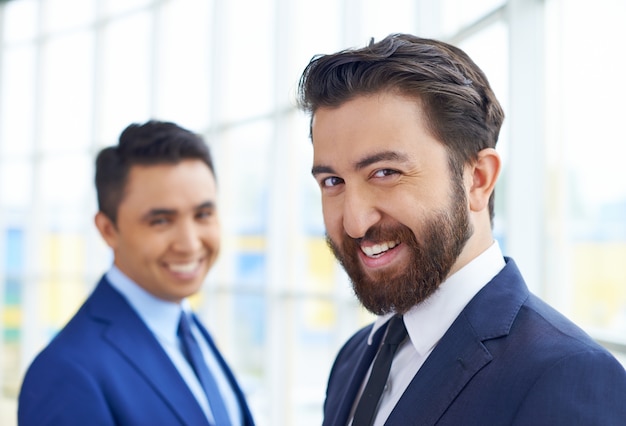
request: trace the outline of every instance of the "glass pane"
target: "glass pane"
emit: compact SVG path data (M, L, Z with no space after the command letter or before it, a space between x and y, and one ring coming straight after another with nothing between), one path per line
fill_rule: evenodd
M101 125L100 130L105 133L99 136L104 140L106 145L115 143L119 134L130 122L143 121L149 118L152 95L152 38L152 24L151 19L152 15L148 12L141 12L112 21L106 28L103 34L100 70L101 80L96 81L96 97L101 101L99 121Z
M577 1L552 3L548 16L548 62L556 71L550 74L548 84L550 124L548 130L551 142L549 162L552 193L550 232L554 259L560 261L562 266L551 271L551 277L567 283L554 286L552 296L569 314L599 337L625 342L626 328L626 207L626 170L621 153L623 142L623 100L626 96L626 87L612 78L602 78L603 70L620 70L626 68L626 55L619 45L626 37L626 29L623 25L626 15L626 3L608 0L602 0L594 4L594 9L603 13L589 13L588 3ZM593 90L579 90L589 78L593 78Z
M19 159L21 160L4 161L0 162L0 205L3 210L13 210L27 207L32 203L33 187L33 163L29 160Z
M221 48L222 54L216 58L216 65L219 69L220 85L222 92L218 95L220 100L219 111L214 111L221 119L228 122L269 113L275 101L274 89L275 85L274 74L275 41L273 32L275 13L273 0L260 0L252 2L245 0L234 0L223 3L228 12L223 27L223 40L228 40L228 45Z
M20 367L20 344L22 337L22 309L23 297L22 290L25 282L24 278L26 261L25 238L25 229L21 226L11 226L1 230L0 240L3 244L0 248L1 260L5 268L0 297L3 314L1 328L0 342L3 362L0 366L0 376L3 380L3 392L0 396L0 422L8 425L15 424L15 416L17 405L15 396L22 380L22 373Z
M160 46L157 53L156 81L156 116L172 121L189 128L199 131L208 127L210 116L209 108L212 97L210 90L212 77L211 56L208 47L211 43L213 28L206 23L212 21L210 2L198 2L194 0L165 2L160 14L159 29L156 42Z
M301 221L300 226L305 236L325 238L325 230L322 213L321 196L320 189L316 181L311 174L311 169L313 162L313 148L308 129L310 121L309 117L302 113L297 113L292 115L294 121L291 127L291 133L289 137L289 143L294 153L294 159L292 160L295 164L292 168L296 174L295 178L298 186L298 196L297 203L300 207L295 216Z
M44 47L42 62L42 121L40 135L42 150L48 152L66 152L71 149L85 149L90 145L93 97L93 34L89 32L80 32L53 39Z
M44 158L38 177L39 181L39 196L45 208L44 222L48 224L47 228L56 230L60 229L65 230L82 229L85 222L92 223L91 216L96 213L87 209L93 206L93 174L92 159L83 154L67 154L67 155Z
M295 305L290 314L293 319L290 327L293 350L293 373L290 385L290 420L287 424L302 425L317 425L322 424L322 412L319 408L320 398L320 390L325 388L327 380L327 374L332 366L332 361L336 354L333 347L334 329L338 319L337 311L339 307L332 299L316 298L312 297L295 301Z
M96 0L46 0L42 2L43 8L43 32L48 33L83 27L93 22L95 12Z
M470 1L464 0L440 0L441 12L442 28L443 34L451 35L491 12L506 2L505 0L474 0Z
M366 33L362 34L362 40L358 41L360 46L365 45L372 36L377 40L381 39L391 33L397 33L401 32L410 33L415 33L416 29L416 22L418 3L420 2L413 0L397 0L391 1L367 0L361 2L364 22L360 23L361 27Z
M99 0L102 4L102 10L105 16L109 16L121 14L121 13L136 10L145 7L154 2L154 0Z
M36 93L35 50L34 46L24 45L26 46L7 49L3 52L4 56L2 63L2 77L0 90L2 94L0 111L2 115L0 119L0 153L3 158L20 155L24 156L31 153L33 149Z
M50 340L67 322L80 306L86 296L86 287L83 283L85 260L85 239L82 235L56 231L45 235L41 242L41 268L43 275L38 284L38 294L40 302L39 312L43 328Z
M268 208L268 190L267 183L269 179L271 154L270 150L273 133L270 121L264 121L238 127L220 136L219 145L209 142L216 156L216 170L220 194L224 201L221 208L223 217L227 212L228 216L223 218L223 222L229 232L238 235L258 236L263 235L266 231Z
M30 39L34 39L37 33L37 20L39 8L39 0L21 0L15 1L4 2L4 18L0 29L4 34L4 41L9 44Z
M341 2L333 0L320 0L314 2L302 1L291 3L293 18L290 22L290 42L293 47L290 52L287 75L292 76L294 87L297 79L311 58L316 54L329 53L346 47L342 39L343 30ZM319 31L320 22L324 22L324 31Z

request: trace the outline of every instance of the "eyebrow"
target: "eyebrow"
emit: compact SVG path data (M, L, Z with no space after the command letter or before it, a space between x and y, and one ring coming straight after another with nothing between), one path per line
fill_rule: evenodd
M384 151L366 157L359 161L355 165L355 170L361 170L373 164L383 161L408 162L409 160L408 155L400 153L396 151Z
M368 156L356 162L354 166L355 171L361 170L373 164L383 161L408 162L409 160L408 155L394 151L383 151ZM317 165L312 168L312 175L315 176L322 173L334 173L334 169L331 167L323 165Z
M318 175L319 174L326 173L330 174L334 173L334 169L328 166L318 165L319 166L314 166L311 171L311 172L314 177Z
M143 215L143 219L146 220L156 216L171 216L177 214L178 210L174 209L162 208L155 208L151 209ZM194 211L206 209L210 209L215 208L215 203L212 201L207 201L194 207Z
M207 201L195 207L195 210L199 210L209 208L215 208L215 202L213 201Z

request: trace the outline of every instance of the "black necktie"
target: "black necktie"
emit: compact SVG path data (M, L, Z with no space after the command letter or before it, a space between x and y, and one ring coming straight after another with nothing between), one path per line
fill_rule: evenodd
M388 376L395 353L399 346L407 336L407 331L401 316L394 316L389 323L386 335L375 359L370 376L359 401L354 416L352 424L355 426L369 426L372 424L376 414L381 396L387 382Z
M196 374L208 398L209 404L217 426L230 425L230 420L227 411L216 382L205 362L198 344L191 332L189 321L186 314L182 312L179 324L178 333L180 338L184 355Z

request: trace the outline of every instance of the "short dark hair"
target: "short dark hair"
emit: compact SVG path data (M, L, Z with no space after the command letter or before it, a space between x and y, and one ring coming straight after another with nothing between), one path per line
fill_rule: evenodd
M336 107L358 96L387 91L416 99L424 109L429 130L448 150L451 169L457 175L463 172L463 166L476 160L478 154L482 149L495 147L504 117L504 113L492 90L484 73L461 49L440 41L422 38L407 34L392 34L377 42L371 41L368 46L357 49L347 49L334 54L313 56L300 78L298 90L298 104L301 109L311 114L311 120L319 107ZM489 202L490 215L493 220L494 198L493 193Z
M143 124L135 123L128 126L120 135L118 145L106 147L99 152L96 159L95 186L96 186L99 210L105 214L112 222L116 223L118 208L122 200L129 173L132 166L139 165L175 164L188 159L197 159L202 161L207 165L211 172L215 176L214 168L209 148L202 137L174 123L154 120L150 120Z

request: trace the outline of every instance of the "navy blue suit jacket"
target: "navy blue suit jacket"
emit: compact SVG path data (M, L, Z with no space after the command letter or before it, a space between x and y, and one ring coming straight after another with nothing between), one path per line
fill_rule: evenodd
M44 425L65 426L125 425L132 426L181 425L208 425L208 421L198 403L172 362L151 332L125 299L103 278L88 299L66 326L35 359L26 373L19 396L18 421L20 426L40 426ZM219 353L207 331L196 319L196 323L213 349L237 396L245 425L253 425L253 420L243 395L232 373Z
M574 324L529 292L514 262L508 258L506 267L472 299L450 327L411 382L387 420L386 425L446 425L457 426L528 425L533 426L626 425L626 373L622 365ZM355 333L339 352L330 375L324 407L324 425L346 425L357 393L375 353L383 332L378 333L372 346L367 345L371 325Z

